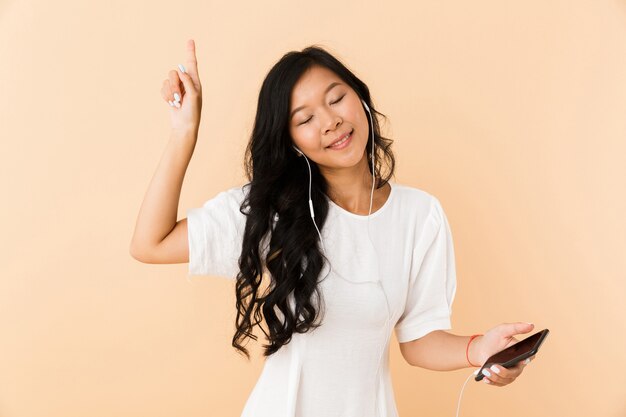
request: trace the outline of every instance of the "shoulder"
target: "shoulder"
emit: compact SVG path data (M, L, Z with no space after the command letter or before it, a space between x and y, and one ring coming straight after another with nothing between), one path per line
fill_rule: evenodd
M442 231L450 233L448 221L439 198L433 194L422 189L406 185L393 183L395 195L398 208L398 217L405 225L407 230L409 229L415 232L415 250L427 250L434 242L438 242L437 238L443 236Z
M434 195L422 189L412 186L393 182L392 184L395 202L403 207L409 208L413 211L416 211L424 217L434 216L436 220L440 221L443 210L439 199Z

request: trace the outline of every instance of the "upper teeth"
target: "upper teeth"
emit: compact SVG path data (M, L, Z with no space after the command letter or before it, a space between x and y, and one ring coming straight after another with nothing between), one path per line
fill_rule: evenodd
M332 145L330 146L336 146L343 143L349 138L350 134L351 133L347 134L344 138L337 142L336 142Z

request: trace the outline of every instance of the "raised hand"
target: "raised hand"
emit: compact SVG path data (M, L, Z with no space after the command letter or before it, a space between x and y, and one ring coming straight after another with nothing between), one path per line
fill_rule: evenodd
M171 70L168 74L168 78L163 81L161 92L163 99L170 104L170 108L171 126L173 130L182 131L197 131L199 127L201 114L202 102L202 91L198 71L194 40L188 39L186 46L186 60L184 65L179 64L179 67L175 70Z

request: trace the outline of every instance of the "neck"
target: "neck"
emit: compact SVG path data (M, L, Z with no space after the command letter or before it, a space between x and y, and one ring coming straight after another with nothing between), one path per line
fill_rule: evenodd
M368 213L370 206L370 199L372 188L372 174L369 168L366 155L365 155L358 164L353 167L337 169L328 169L320 167L320 171L328 183L329 187L328 192L328 197L335 203L349 211L356 213ZM374 192L376 195L376 188Z

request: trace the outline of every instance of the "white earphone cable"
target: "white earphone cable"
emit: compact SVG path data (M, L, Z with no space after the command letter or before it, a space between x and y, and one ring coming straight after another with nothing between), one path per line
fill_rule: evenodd
M370 200L370 204L368 216L367 221L367 225L368 237L373 248L375 246L371 240L370 229L370 219L372 208L373 198L373 194L376 181L375 180L375 151L374 153L375 145L375 140L373 124L373 119L370 111L368 106L363 102L364 105L370 117L371 133L372 133L371 137L372 141L372 151L371 155L372 161L372 186Z
M305 158L309 171L309 206L312 219L313 219L314 225L317 231L320 238L320 242L322 246L323 252L326 253L326 252L321 234L317 225L314 219L314 213L312 201L311 187L312 181L312 175L310 165L307 157L303 154L302 155L306 157Z
M459 412L460 408L461 400L463 393L465 387L470 378L478 374L478 370L477 370L473 372L472 372L466 380L463 386L459 397L456 414L456 417L459 417Z

